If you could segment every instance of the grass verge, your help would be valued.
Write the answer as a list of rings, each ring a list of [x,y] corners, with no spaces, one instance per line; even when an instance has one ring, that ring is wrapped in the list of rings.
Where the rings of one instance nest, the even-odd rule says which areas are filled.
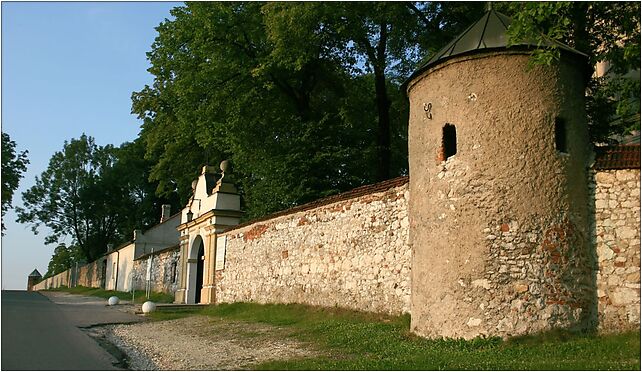
[[[554,331],[532,336],[503,340],[499,338],[478,338],[468,341],[460,339],[425,339],[412,335],[409,331],[410,318],[406,315],[398,317],[358,312],[337,308],[325,308],[301,305],[235,303],[210,306],[199,309],[152,313],[152,317],[157,320],[170,319],[193,315],[205,315],[221,320],[231,320],[264,323],[289,329],[289,336],[306,342],[323,351],[323,356],[293,360],[275,361],[259,364],[254,368],[268,370],[501,370],[640,370],[640,331],[611,335],[581,334],[561,331]]]
[[[55,291],[88,296],[92,296],[104,298],[108,298],[112,296],[116,296],[122,300],[132,300],[132,292],[125,292],[106,290],[99,288],[92,288],[80,286],[70,288],[63,286],[59,288],[53,289],[49,289],[46,291]],[[158,303],[171,303],[175,300],[173,296],[165,293],[151,292],[149,299],[145,297],[145,291],[140,290],[136,290],[134,294],[135,303],[143,303],[149,300]]]

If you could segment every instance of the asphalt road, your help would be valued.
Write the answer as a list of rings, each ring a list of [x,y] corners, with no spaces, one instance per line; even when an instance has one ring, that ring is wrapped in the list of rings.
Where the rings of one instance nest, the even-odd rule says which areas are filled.
[[[1,370],[117,370],[114,364],[119,361],[78,327],[88,327],[94,325],[143,321],[143,318],[105,306],[105,301],[88,297],[74,296],[58,293],[49,293],[45,296],[37,292],[17,291],[2,291],[1,298],[2,307],[1,312]]]

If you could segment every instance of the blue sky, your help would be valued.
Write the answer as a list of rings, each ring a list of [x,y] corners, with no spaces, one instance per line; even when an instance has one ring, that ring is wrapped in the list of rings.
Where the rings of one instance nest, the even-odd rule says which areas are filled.
[[[13,199],[14,206],[21,205],[21,193],[35,184],[35,178],[45,170],[53,153],[62,149],[64,141],[78,137],[83,133],[94,137],[99,145],[112,144],[116,145],[135,139],[139,133],[140,123],[131,113],[131,94],[152,83],[152,76],[146,71],[149,66],[146,56],[156,35],[155,27],[166,18],[170,18],[170,9],[182,3],[173,2],[1,2],[2,72],[2,131],[8,133],[17,144],[18,150],[28,149],[31,163]],[[26,289],[27,275],[36,267],[44,276],[55,245],[44,245],[45,230],[41,229],[40,234],[34,236],[29,227],[15,223],[15,212],[9,211],[4,220],[7,229],[2,241],[2,289]]]

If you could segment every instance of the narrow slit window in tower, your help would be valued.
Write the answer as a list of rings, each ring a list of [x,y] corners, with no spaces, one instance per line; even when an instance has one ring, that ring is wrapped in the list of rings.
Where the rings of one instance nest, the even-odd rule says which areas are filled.
[[[443,159],[446,160],[457,153],[457,149],[456,130],[455,126],[451,124],[446,124],[443,128],[442,139]]]
[[[555,136],[556,150],[561,153],[568,153],[567,144],[567,133],[566,124],[564,120],[556,116],[555,121]]]

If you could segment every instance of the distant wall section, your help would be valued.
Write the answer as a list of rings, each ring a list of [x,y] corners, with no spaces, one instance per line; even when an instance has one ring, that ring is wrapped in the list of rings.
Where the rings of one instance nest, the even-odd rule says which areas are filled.
[[[106,290],[114,290],[116,286],[118,291],[125,292],[130,291],[133,286],[137,290],[145,290],[147,286],[147,269],[150,262],[150,277],[149,284],[152,291],[172,294],[176,291],[178,284],[177,279],[180,275],[179,254],[178,245],[133,259],[133,244],[119,250],[119,254],[113,252],[91,263],[73,268],[43,280],[33,286],[33,290],[55,289],[63,286],[68,287],[81,286],[95,288],[100,288],[104,286]]]
[[[34,285],[33,290],[37,290],[54,289],[63,286],[69,287],[78,285],[88,287],[101,287],[101,260],[98,260],[91,263],[83,265],[79,265],[78,268],[72,268],[63,272],[42,280],[38,284]]]

